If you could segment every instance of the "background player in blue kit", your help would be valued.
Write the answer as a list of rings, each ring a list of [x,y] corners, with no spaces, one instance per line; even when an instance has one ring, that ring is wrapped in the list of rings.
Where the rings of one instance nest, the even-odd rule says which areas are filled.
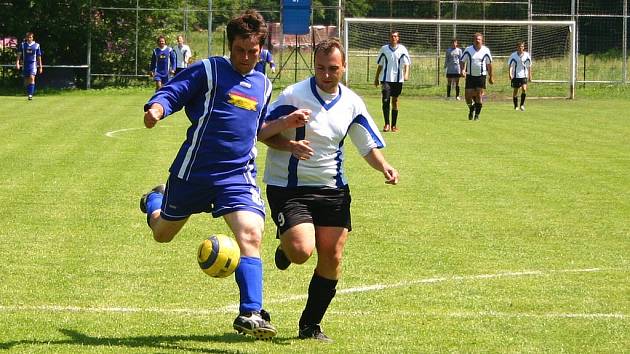
[[[290,86],[284,90],[270,106],[266,121],[271,123],[290,114],[304,114],[309,116],[306,125],[283,130],[280,134],[261,140],[268,145],[264,181],[267,185],[267,196],[280,243],[276,251],[276,266],[283,271],[292,263],[304,264],[317,249],[317,264],[309,284],[307,301],[298,324],[298,334],[300,339],[313,339],[325,342],[333,341],[322,332],[320,324],[336,292],[336,286],[341,274],[341,262],[344,248],[351,226],[350,208],[351,198],[344,166],[345,155],[344,144],[348,137],[371,167],[383,173],[386,184],[398,184],[399,174],[385,159],[379,149],[385,146],[378,128],[369,114],[362,99],[352,91],[340,83],[346,66],[343,47],[337,38],[330,38],[319,43],[315,49],[315,76]]]
[[[24,83],[26,88],[28,100],[32,100],[35,90],[35,78],[38,73],[42,74],[43,71],[42,56],[40,45],[34,41],[34,35],[31,31],[26,33],[25,41],[20,44],[17,49],[17,54],[16,67],[19,71],[22,67],[22,74],[24,78]]]
[[[154,48],[151,59],[150,70],[150,75],[155,82],[156,91],[168,82],[171,75],[175,74],[176,62],[176,55],[173,49],[166,45],[166,40],[164,36],[159,36],[157,39],[157,43],[158,47]]]
[[[266,65],[269,64],[269,65],[273,74],[276,71],[275,66],[275,62],[274,64],[272,53],[268,50],[264,48],[263,48],[260,53],[259,60],[255,66],[255,70],[262,72],[264,74],[266,71]]]
[[[214,218],[222,217],[234,234],[241,251],[240,263],[234,274],[240,291],[239,314],[233,324],[234,330],[263,339],[268,339],[276,335],[276,329],[271,325],[268,313],[262,309],[263,291],[263,268],[260,254],[265,210],[256,181],[256,167],[255,163],[257,134],[261,127],[272,91],[271,83],[263,74],[253,69],[267,34],[267,27],[260,14],[251,10],[229,21],[226,29],[230,53],[229,57],[211,57],[195,63],[177,75],[151,98],[145,106],[144,123],[147,128],[152,128],[162,119],[184,108],[191,123],[187,135],[170,168],[170,175],[166,184],[157,186],[141,198],[140,209],[147,214],[147,221],[157,242],[170,242],[185,224],[190,215],[204,212],[211,213]],[[264,132],[273,135],[273,124],[269,124]]]

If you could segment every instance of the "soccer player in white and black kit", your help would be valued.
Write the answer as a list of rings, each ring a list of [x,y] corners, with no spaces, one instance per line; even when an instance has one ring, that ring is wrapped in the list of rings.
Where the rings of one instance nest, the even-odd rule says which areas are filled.
[[[525,109],[525,103],[528,81],[531,81],[532,70],[531,69],[532,63],[531,58],[528,52],[524,50],[525,46],[525,42],[518,42],[516,51],[512,53],[508,61],[509,76],[513,90],[513,101],[514,109],[524,111]],[[518,105],[518,93],[520,88],[521,90],[520,101],[520,105]]]
[[[446,50],[444,67],[446,72],[447,84],[447,98],[448,100],[451,96],[452,87],[455,86],[456,95],[456,99],[460,101],[460,91],[459,80],[461,76],[461,72],[460,61],[463,53],[461,48],[459,48],[458,40],[454,38],[451,42],[451,46]]]
[[[395,31],[390,33],[390,43],[381,47],[377,56],[377,68],[374,83],[375,87],[381,85],[382,91],[382,110],[385,123],[383,131],[390,131],[394,132],[398,131],[397,123],[399,108],[398,102],[402,89],[404,81],[409,80],[409,71],[411,62],[409,54],[405,46],[399,43],[400,41],[399,33]],[[391,101],[391,127],[390,124],[390,99]]]
[[[189,66],[192,55],[192,51],[188,45],[184,43],[184,37],[181,35],[177,35],[177,44],[173,48],[175,55],[176,59],[176,63],[175,74],[177,74],[182,71]]]
[[[180,73],[154,94],[145,106],[144,123],[147,128],[153,128],[159,121],[184,108],[191,125],[187,131],[186,137],[170,168],[170,174],[166,186],[158,185],[140,199],[140,209],[147,214],[147,221],[157,242],[170,242],[181,229],[192,214],[211,213],[214,218],[222,217],[233,232],[241,252],[240,263],[234,274],[240,291],[239,314],[232,325],[237,331],[254,336],[259,339],[268,339],[276,335],[276,329],[271,325],[268,313],[262,309],[263,268],[260,252],[264,222],[265,210],[256,181],[255,144],[265,116],[272,90],[271,83],[265,75],[253,69],[267,34],[267,27],[259,13],[250,10],[228,22],[226,30],[230,52],[230,57],[212,57],[199,61]],[[266,132],[273,135],[285,128],[287,119],[283,119],[281,128],[274,132],[272,124],[267,124]]]
[[[343,47],[337,38],[330,38],[321,42],[315,49],[315,76],[290,86],[284,90],[270,106],[266,121],[270,123],[294,112],[301,112],[309,117],[306,126],[284,130],[279,134],[263,141],[270,147],[267,153],[264,181],[267,185],[267,196],[272,216],[276,225],[280,244],[276,251],[275,261],[278,268],[284,271],[291,263],[304,264],[316,249],[318,261],[308,288],[308,297],[298,325],[299,338],[328,342],[333,341],[323,333],[320,324],[328,307],[336,293],[336,286],[341,274],[341,263],[344,246],[351,228],[350,203],[350,191],[344,167],[345,154],[344,147],[348,137],[371,167],[383,173],[386,184],[398,184],[399,174],[385,159],[379,149],[386,146],[361,97],[340,83],[346,66]]]
[[[461,68],[462,74],[466,78],[465,89],[465,98],[469,109],[468,120],[478,120],[482,107],[483,103],[482,99],[484,91],[486,87],[486,76],[490,84],[494,83],[492,67],[492,56],[489,49],[483,43],[483,35],[478,32],[473,35],[473,45],[467,47],[462,54]]]

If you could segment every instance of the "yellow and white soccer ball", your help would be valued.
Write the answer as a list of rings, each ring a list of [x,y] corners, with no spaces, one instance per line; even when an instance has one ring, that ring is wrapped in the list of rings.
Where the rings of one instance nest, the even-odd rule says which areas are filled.
[[[201,243],[198,249],[197,258],[200,268],[207,274],[212,277],[221,278],[231,275],[236,269],[240,261],[240,249],[236,241],[227,235],[218,235],[213,235],[209,237]]]

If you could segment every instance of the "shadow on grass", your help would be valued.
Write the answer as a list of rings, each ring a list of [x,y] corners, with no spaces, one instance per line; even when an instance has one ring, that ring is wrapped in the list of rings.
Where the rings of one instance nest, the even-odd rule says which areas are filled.
[[[147,348],[152,348],[155,350],[183,350],[188,352],[211,353],[240,353],[243,349],[235,350],[229,350],[186,346],[184,342],[200,342],[209,345],[213,343],[232,343],[255,342],[254,338],[249,336],[245,336],[235,333],[225,333],[221,335],[167,335],[124,337],[119,338],[113,337],[96,337],[87,335],[75,330],[65,329],[58,330],[69,338],[68,339],[52,340],[21,340],[5,342],[0,342],[0,350],[8,350],[20,345],[42,345],[46,346],[55,345],[73,345],[99,347],[99,346],[110,347]],[[286,345],[288,340],[274,337],[273,344]]]

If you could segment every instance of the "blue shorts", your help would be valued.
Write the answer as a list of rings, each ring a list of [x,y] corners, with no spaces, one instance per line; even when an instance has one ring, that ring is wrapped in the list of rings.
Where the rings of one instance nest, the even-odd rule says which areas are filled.
[[[37,66],[35,65],[25,65],[23,68],[22,73],[23,77],[25,77],[36,76],[37,72]]]
[[[264,202],[261,197],[259,188],[255,185],[247,184],[219,185],[220,186],[194,184],[180,179],[171,175],[167,181],[165,193],[162,203],[161,217],[166,220],[173,221],[182,220],[193,214],[203,213],[202,212],[210,213],[216,218],[237,211],[247,210],[257,213],[264,218],[265,214]]]
[[[154,81],[161,81],[161,82],[164,86],[169,80],[169,75],[165,75],[157,74],[157,72],[154,76]]]

